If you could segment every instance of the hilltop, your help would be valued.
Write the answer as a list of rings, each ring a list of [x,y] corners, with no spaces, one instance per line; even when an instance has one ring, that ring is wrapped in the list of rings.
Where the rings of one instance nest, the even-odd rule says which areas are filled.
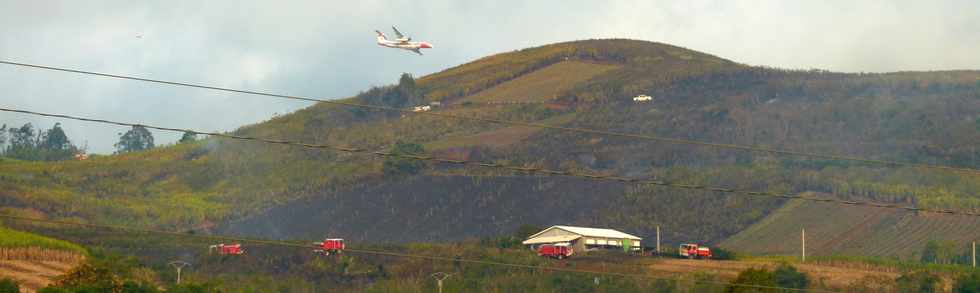
[[[266,237],[305,238],[339,235],[355,241],[442,241],[501,234],[523,224],[571,224],[615,227],[648,237],[658,224],[665,229],[667,243],[690,241],[717,243],[761,221],[783,205],[783,201],[695,191],[605,183],[573,178],[515,176],[520,174],[469,167],[423,164],[412,172],[387,173],[383,157],[211,138],[199,142],[77,162],[40,163],[16,161],[0,161],[0,199],[7,213],[36,214],[77,221],[241,233]],[[548,45],[495,55],[415,79],[404,77],[395,85],[370,89],[342,101],[405,108],[439,101],[438,112],[726,143],[732,143],[884,159],[980,168],[980,111],[980,71],[959,71],[856,74],[753,67],[668,44],[629,40],[586,40]],[[848,198],[941,208],[980,209],[975,177],[955,173],[774,156],[546,130],[376,111],[319,103],[301,110],[236,130],[234,134],[381,150],[392,149],[400,140],[437,156],[453,158],[783,192],[825,192]],[[649,103],[634,103],[631,98],[642,93],[654,97]]]

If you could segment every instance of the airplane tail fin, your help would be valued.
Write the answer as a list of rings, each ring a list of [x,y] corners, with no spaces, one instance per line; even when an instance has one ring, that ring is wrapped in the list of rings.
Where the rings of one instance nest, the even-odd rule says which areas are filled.
[[[385,35],[381,32],[377,30],[375,30],[376,34],[377,34],[377,38],[378,42],[386,41],[387,40]]]

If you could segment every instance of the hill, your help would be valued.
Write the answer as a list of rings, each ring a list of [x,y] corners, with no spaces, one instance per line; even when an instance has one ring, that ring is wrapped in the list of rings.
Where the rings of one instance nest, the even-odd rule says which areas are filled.
[[[71,268],[85,259],[87,251],[79,245],[65,241],[0,226],[0,279],[10,278],[20,283],[21,287],[28,292],[33,292],[48,285],[57,277],[63,274]]]
[[[648,236],[658,224],[668,230],[668,240],[718,242],[759,221],[783,204],[781,200],[746,198],[706,192],[599,183],[552,177],[515,178],[512,172],[443,165],[421,164],[418,173],[386,173],[384,158],[320,150],[210,138],[199,142],[77,162],[40,163],[20,161],[0,161],[0,200],[6,212],[102,223],[249,233],[262,236],[309,237],[337,232],[364,241],[416,241],[481,237],[527,224],[547,225],[572,223],[615,227]],[[980,96],[980,71],[960,71],[853,74],[753,67],[675,46],[632,40],[586,40],[548,45],[495,55],[416,79],[404,75],[397,85],[373,88],[343,101],[403,108],[439,100],[444,107],[433,110],[447,113],[726,143],[749,144],[804,151],[980,168]],[[438,156],[517,165],[579,170],[597,173],[783,192],[826,192],[843,198],[893,202],[933,208],[980,209],[980,182],[965,174],[774,156],[546,130],[376,111],[319,103],[302,110],[235,130],[234,134],[381,150],[390,149],[399,141],[415,144]],[[655,97],[650,103],[634,103],[630,98],[641,93]],[[301,225],[315,219],[329,224]]]
[[[877,209],[855,206],[838,206],[826,203],[794,201],[786,204],[764,219],[719,244],[728,249],[756,254],[787,255],[798,255],[800,250],[800,228],[806,228],[807,242],[807,255],[816,256],[847,255],[873,257],[902,258],[909,260],[920,260],[928,242],[949,243],[953,245],[952,252],[958,255],[966,255],[969,249],[970,242],[980,238],[980,218],[963,216],[918,215],[909,211]]]

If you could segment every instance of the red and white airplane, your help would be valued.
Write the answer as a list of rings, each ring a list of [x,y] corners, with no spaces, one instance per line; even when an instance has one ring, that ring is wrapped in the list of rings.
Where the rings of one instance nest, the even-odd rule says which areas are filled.
[[[379,46],[402,49],[412,51],[420,55],[423,55],[421,49],[433,48],[431,44],[427,42],[412,42],[410,37],[406,37],[394,27],[392,27],[398,38],[394,40],[388,40],[382,32],[376,30],[377,36],[377,43]]]

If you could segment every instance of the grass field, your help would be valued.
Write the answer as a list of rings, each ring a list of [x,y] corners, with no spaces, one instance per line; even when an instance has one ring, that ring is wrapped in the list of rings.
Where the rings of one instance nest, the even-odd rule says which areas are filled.
[[[801,228],[806,228],[807,254],[812,256],[857,255],[872,257],[891,257],[901,259],[917,259],[928,241],[949,241],[965,249],[974,239],[980,239],[980,218],[965,216],[953,216],[930,214],[918,214],[901,210],[839,205],[828,203],[791,201],[758,223],[722,242],[720,246],[731,250],[758,255],[799,255],[801,243]]]
[[[532,72],[490,88],[476,93],[460,100],[460,102],[467,101],[477,103],[493,102],[530,101],[543,101],[555,98],[560,94],[596,76],[620,67],[619,65],[615,65],[578,61],[563,61]]]
[[[19,248],[34,247],[46,249],[61,250],[69,251],[81,254],[86,254],[86,250],[80,246],[66,241],[46,237],[30,233],[10,229],[4,227],[0,227],[0,248]]]

